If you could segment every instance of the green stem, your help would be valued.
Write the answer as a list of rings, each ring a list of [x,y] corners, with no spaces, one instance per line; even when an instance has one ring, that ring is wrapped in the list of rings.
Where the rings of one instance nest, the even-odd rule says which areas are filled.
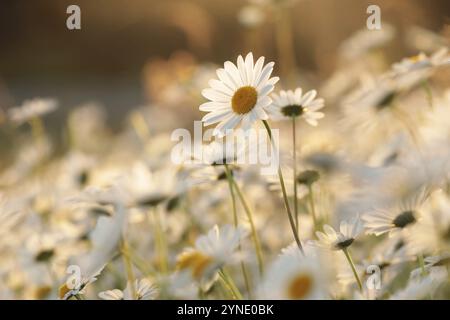
[[[308,192],[309,190],[308,197],[310,204],[311,210],[311,214],[313,219],[313,223],[316,231],[317,230],[319,226],[318,226],[316,213],[315,208],[313,192],[312,186],[310,183],[308,186]]]
[[[254,224],[252,211],[251,210],[236,181],[232,175],[230,175],[230,179],[237,194],[242,204],[245,211],[250,224],[252,237],[254,243],[257,256],[259,271],[262,276],[264,270],[263,261],[263,255],[261,246],[259,238],[257,234],[256,228]]]
[[[121,251],[127,275],[127,278],[130,285],[132,295],[135,300],[137,296],[137,293],[135,285],[135,278],[131,261],[127,253],[128,253],[128,246],[124,238],[123,240],[122,238]]]
[[[162,231],[162,227],[159,215],[155,207],[153,214],[153,222],[155,238],[155,248],[158,255],[158,262],[161,273],[165,274],[168,270],[168,262],[166,246],[166,240]]]
[[[303,253],[303,248],[299,237],[298,232],[295,226],[295,222],[292,215],[289,204],[285,185],[284,180],[282,173],[280,163],[278,166],[278,174],[282,191],[284,203],[290,224],[294,237],[295,240],[300,251]],[[269,125],[267,121],[266,120],[262,120],[272,144],[273,151],[275,154],[276,150],[276,147],[274,142],[272,138],[272,133]]]
[[[297,173],[296,152],[296,118],[294,115],[292,118],[292,128],[293,150],[293,174],[294,196],[294,206],[295,222],[295,226],[298,232],[299,227],[298,206],[298,202],[297,193],[298,195],[297,186]]]
[[[233,182],[232,173],[227,164],[225,164],[225,170],[229,187],[232,203],[233,217],[235,229],[236,228],[238,227],[238,220],[235,195],[233,188]],[[249,297],[251,297],[251,287],[249,281],[249,279],[246,267],[243,261],[240,263],[243,276],[245,283],[246,289],[248,293]],[[242,252],[242,247],[240,242],[239,245],[239,251]]]
[[[233,295],[236,299],[241,300],[243,299],[242,295],[239,290],[234,283],[234,282],[232,279],[224,269],[220,269],[219,271],[219,275]]]
[[[343,251],[350,265],[355,278],[358,284],[358,286],[361,292],[362,292],[363,288],[362,287],[362,283],[359,277],[357,272],[353,261],[351,257],[350,253],[349,253],[347,248],[344,248]]]
[[[43,122],[41,118],[37,117],[34,117],[29,120],[29,124],[30,124],[33,137],[36,140],[34,141],[38,143],[44,138],[45,134],[45,127]]]
[[[429,82],[426,80],[425,79],[422,83],[422,86],[425,92],[427,99],[428,102],[431,109],[433,109],[433,96],[431,88]]]

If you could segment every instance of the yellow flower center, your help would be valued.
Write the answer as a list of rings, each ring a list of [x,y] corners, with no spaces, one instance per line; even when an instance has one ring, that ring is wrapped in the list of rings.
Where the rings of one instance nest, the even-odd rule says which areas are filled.
[[[305,299],[303,298],[307,297],[311,290],[313,285],[313,281],[310,276],[311,275],[305,274],[301,274],[292,279],[287,289],[287,295],[289,299],[298,300]]]
[[[420,54],[413,56],[408,59],[413,63],[415,63],[421,61],[423,59],[423,55]]]
[[[214,260],[212,258],[198,251],[190,251],[182,254],[179,256],[177,263],[178,268],[182,270],[185,269],[191,269],[194,278],[200,278],[204,273],[209,264]]]
[[[255,88],[251,86],[245,86],[238,89],[234,94],[232,98],[232,108],[235,113],[240,114],[245,114],[249,112],[253,109],[257,102],[257,96],[258,98],[257,92]]]

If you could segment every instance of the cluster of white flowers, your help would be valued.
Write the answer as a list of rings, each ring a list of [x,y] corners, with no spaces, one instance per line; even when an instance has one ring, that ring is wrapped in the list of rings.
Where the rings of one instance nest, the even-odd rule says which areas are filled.
[[[152,299],[408,299],[449,298],[450,210],[450,86],[436,75],[445,71],[450,62],[447,48],[405,59],[377,73],[364,63],[368,51],[381,46],[396,34],[391,26],[374,38],[361,31],[342,45],[342,63],[322,88],[305,90],[297,83],[290,88],[281,88],[278,77],[272,76],[275,64],[249,54],[224,63],[206,89],[195,80],[188,84],[204,96],[197,99],[204,127],[214,125],[214,140],[205,146],[205,155],[194,164],[176,165],[170,162],[172,118],[163,129],[164,108],[138,109],[133,110],[124,131],[114,135],[108,129],[102,109],[94,104],[73,109],[67,121],[67,144],[58,153],[41,119],[43,115],[56,110],[57,102],[50,99],[31,100],[9,111],[9,120],[15,126],[30,124],[35,138],[17,146],[13,161],[0,172],[0,284],[0,299],[104,299],[109,300]],[[256,165],[239,164],[225,153],[220,139],[241,128],[246,133],[260,123],[272,139],[272,125],[280,129],[280,161],[277,176],[261,176]],[[247,138],[239,147],[240,152],[253,142]],[[28,137],[28,130],[20,130],[16,134]],[[177,103],[173,96],[170,100],[171,110]]]

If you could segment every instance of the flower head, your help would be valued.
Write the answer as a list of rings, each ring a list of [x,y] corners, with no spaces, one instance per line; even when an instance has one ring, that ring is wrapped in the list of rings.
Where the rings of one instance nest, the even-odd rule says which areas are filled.
[[[21,106],[12,108],[8,110],[10,120],[18,124],[21,124],[35,117],[41,116],[56,110],[58,105],[56,100],[52,99],[47,99],[35,98],[37,99],[28,100],[24,102]]]
[[[326,288],[326,273],[320,261],[319,257],[310,250],[307,250],[308,254],[303,256],[299,252],[295,244],[295,247],[288,247],[272,264],[269,268],[261,286],[259,290],[259,295],[264,299],[279,299],[302,300],[310,300],[323,299],[327,297]],[[295,250],[290,250],[292,248]]]
[[[246,233],[243,229],[234,227],[227,225],[221,228],[216,225],[205,235],[200,237],[196,242],[194,248],[189,248],[179,255],[177,262],[178,269],[181,271],[190,271],[192,278],[199,280],[206,280],[210,278],[222,267],[226,264],[234,263],[238,259],[236,250],[241,240]]]
[[[310,241],[317,246],[326,248],[334,250],[341,250],[345,249],[351,245],[362,230],[362,224],[359,216],[357,216],[349,221],[342,221],[340,225],[339,231],[335,231],[331,226],[325,225],[323,229],[325,232],[316,231],[316,235],[319,240],[317,241]]]
[[[136,290],[135,297],[133,297],[132,291],[130,283],[127,283],[127,287],[123,291],[118,289],[109,290],[105,291],[99,293],[99,297],[104,300],[151,300],[155,298],[158,293],[157,289],[149,280],[145,279],[135,280],[135,286]]]
[[[393,234],[398,231],[405,230],[416,223],[421,213],[421,207],[425,199],[426,194],[422,191],[417,197],[413,197],[411,201],[404,201],[391,208],[383,209],[376,209],[366,214],[362,218],[365,223],[366,233],[378,236],[388,232],[392,235]]]
[[[266,111],[271,102],[269,94],[274,88],[274,86],[279,79],[278,77],[270,77],[274,66],[273,62],[264,65],[264,57],[260,57],[254,64],[253,54],[249,53],[245,58],[239,56],[236,65],[229,61],[224,63],[224,68],[217,69],[217,75],[220,80],[214,79],[209,82],[210,88],[202,90],[202,95],[211,101],[203,104],[199,107],[200,110],[208,113],[202,120],[206,126],[219,123],[212,134],[222,136],[227,135],[227,130],[235,128],[240,124],[244,130],[249,129],[254,122],[259,119],[264,120],[268,118]]]
[[[325,114],[317,111],[324,107],[324,100],[321,98],[316,98],[317,93],[314,89],[303,94],[301,88],[298,88],[294,91],[290,90],[286,91],[282,90],[279,94],[273,94],[273,102],[269,109],[271,116],[274,120],[291,120],[292,118],[301,117],[308,123],[313,126],[317,126],[317,120],[323,118]]]

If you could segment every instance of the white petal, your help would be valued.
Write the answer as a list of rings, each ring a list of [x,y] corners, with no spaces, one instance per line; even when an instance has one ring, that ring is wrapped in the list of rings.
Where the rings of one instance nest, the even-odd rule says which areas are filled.
[[[258,79],[262,70],[264,63],[265,58],[262,55],[257,61],[254,67],[253,74],[253,79],[252,84],[255,88],[256,86],[256,82]]]
[[[225,70],[230,78],[231,78],[236,85],[236,87],[241,87],[243,86],[241,78],[238,69],[232,62],[228,61],[224,63],[224,66]]]
[[[247,78],[247,83],[248,85],[252,85],[253,83],[253,66],[254,62],[253,58],[253,54],[251,52],[246,56],[245,63]]]
[[[215,111],[219,111],[224,109],[228,109],[230,108],[230,104],[229,103],[225,103],[210,101],[200,105],[199,110],[202,111],[206,112]]]
[[[204,125],[207,126],[221,121],[225,118],[229,116],[228,115],[232,113],[231,110],[222,110],[224,111],[212,112],[207,114],[202,118],[202,122],[204,122]]]
[[[232,113],[230,117],[229,117],[223,121],[214,129],[213,134],[214,135],[223,136],[228,133],[227,130],[232,129],[238,124],[242,117],[241,115],[237,115],[233,113]]]
[[[274,86],[272,85],[267,85],[263,87],[259,90],[258,91],[258,96],[263,96],[268,95],[272,90],[273,92]]]
[[[272,102],[269,96],[265,96],[259,99],[258,100],[257,105],[255,107],[265,108],[271,105]]]
[[[265,83],[269,78],[272,72],[274,64],[273,62],[270,62],[263,68],[261,73],[256,81],[256,86],[258,87],[261,85],[265,85]]]
[[[264,108],[259,107],[255,107],[254,109],[256,114],[257,114],[258,118],[262,120],[267,120],[269,118],[267,114],[263,109]]]
[[[224,69],[221,68],[216,71],[218,77],[230,90],[234,92],[237,88],[238,86],[234,81],[232,78],[225,69]]]
[[[317,91],[313,90],[311,90],[305,94],[301,100],[300,105],[304,106],[311,102],[315,97],[317,95]]]
[[[237,64],[240,76],[242,80],[242,84],[245,86],[246,85],[248,85],[245,63],[242,56],[240,54],[237,60]]]
[[[302,94],[302,90],[301,88],[297,88],[295,91],[295,100],[296,104],[299,104],[300,100],[301,102]]]
[[[230,102],[230,97],[226,95],[225,94],[210,88],[208,88],[203,90],[202,91],[202,95],[206,98],[212,101],[223,102]]]
[[[209,82],[210,87],[231,97],[234,93],[235,92],[228,87],[221,81],[215,79],[211,79]]]

